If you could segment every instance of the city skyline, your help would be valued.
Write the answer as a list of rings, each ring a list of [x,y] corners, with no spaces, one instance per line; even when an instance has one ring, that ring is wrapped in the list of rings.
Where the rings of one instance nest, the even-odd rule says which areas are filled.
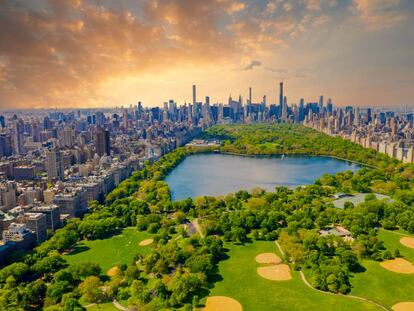
[[[288,104],[299,103],[300,98],[310,101],[317,101],[320,95],[332,98],[336,106],[413,107],[414,64],[411,59],[414,51],[414,2],[406,0],[373,1],[369,0],[337,1],[329,0],[277,1],[247,1],[219,0],[186,2],[176,0],[154,1],[102,1],[72,0],[54,1],[41,0],[37,1],[3,1],[0,6],[0,109],[53,108],[83,108],[129,106],[140,101],[146,106],[160,106],[171,97],[180,104],[192,102],[191,85],[197,84],[198,100],[208,95],[212,103],[226,103],[229,94],[247,99],[249,87],[253,88],[252,101],[259,102],[265,94],[269,103],[278,103],[278,82],[283,81],[289,85]]]

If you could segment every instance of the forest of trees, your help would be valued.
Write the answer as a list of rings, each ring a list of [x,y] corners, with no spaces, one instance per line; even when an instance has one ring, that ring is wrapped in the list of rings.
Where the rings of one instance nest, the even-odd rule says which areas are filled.
[[[255,240],[278,240],[286,254],[286,259],[294,269],[302,269],[309,273],[312,285],[322,290],[346,294],[351,290],[351,275],[361,269],[360,260],[366,258],[379,261],[400,255],[398,249],[386,249],[377,236],[377,229],[381,227],[392,230],[400,228],[414,233],[414,165],[403,164],[386,156],[338,138],[333,138],[304,127],[295,125],[258,125],[216,126],[203,133],[203,137],[224,139],[221,151],[250,154],[299,154],[328,155],[369,164],[355,173],[349,171],[331,175],[323,175],[311,185],[294,189],[278,186],[273,193],[258,189],[215,197],[190,198],[180,201],[171,201],[168,185],[162,179],[187,156],[197,151],[193,149],[180,148],[162,157],[154,163],[146,163],[143,169],[136,172],[107,196],[104,204],[90,202],[90,212],[81,219],[72,219],[64,228],[57,230],[51,238],[28,253],[15,253],[9,259],[11,263],[0,270],[0,310],[84,310],[80,302],[97,303],[117,299],[143,310],[177,309],[190,310],[199,304],[199,299],[206,296],[218,277],[218,263],[226,257],[226,243],[248,243]],[[137,230],[154,233],[155,244],[147,255],[137,255],[129,265],[121,265],[113,278],[106,277],[98,265],[87,262],[70,266],[62,255],[83,239],[105,238],[118,233],[119,228],[136,226]],[[344,209],[334,208],[330,198],[336,192],[379,192],[393,196],[391,202],[377,200],[374,195],[367,195],[365,201],[357,207],[347,203]],[[318,235],[318,229],[334,223],[342,225],[350,231],[354,240],[351,244],[340,237]],[[196,234],[189,236],[182,224],[196,217],[203,228],[204,238]]]

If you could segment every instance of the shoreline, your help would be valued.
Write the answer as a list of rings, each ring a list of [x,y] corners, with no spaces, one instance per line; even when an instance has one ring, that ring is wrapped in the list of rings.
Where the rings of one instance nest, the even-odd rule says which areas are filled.
[[[323,157],[335,159],[344,161],[360,165],[362,167],[368,167],[373,169],[377,169],[379,167],[361,162],[356,161],[343,158],[337,156],[320,154],[302,153],[293,153],[279,154],[281,153],[275,154],[248,154],[244,153],[230,152],[218,150],[200,150],[197,152],[192,153],[195,154],[201,154],[206,153],[204,154],[210,153],[230,155],[247,157],[254,158],[254,157],[261,158],[281,158],[282,156],[291,157]]]

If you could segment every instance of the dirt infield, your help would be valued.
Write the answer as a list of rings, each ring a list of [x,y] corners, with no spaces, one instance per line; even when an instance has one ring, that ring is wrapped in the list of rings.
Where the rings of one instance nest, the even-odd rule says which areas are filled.
[[[257,255],[255,258],[256,262],[260,263],[261,264],[279,264],[283,261],[282,260],[280,257],[273,253],[264,253]]]
[[[414,265],[410,262],[402,258],[395,258],[397,259],[388,260],[381,262],[380,265],[384,268],[390,271],[399,273],[410,274],[414,273]]]
[[[277,264],[279,265],[275,265],[260,267],[257,268],[257,273],[262,277],[269,280],[278,281],[290,280],[292,278],[289,266],[285,264]]]
[[[398,303],[394,305],[393,305],[391,309],[395,311],[413,311],[414,309],[414,302],[400,302],[402,303]]]
[[[151,244],[155,241],[152,239],[148,239],[144,240],[139,243],[139,246],[146,246]]]
[[[412,248],[414,248],[414,238],[408,237],[403,237],[400,239],[400,243],[407,247]]]
[[[207,298],[205,307],[201,310],[204,311],[242,311],[242,307],[240,303],[236,300],[232,298],[223,296],[213,296]]]
[[[109,277],[115,276],[118,272],[119,270],[117,266],[115,266],[111,268],[107,271],[107,276],[111,276]]]

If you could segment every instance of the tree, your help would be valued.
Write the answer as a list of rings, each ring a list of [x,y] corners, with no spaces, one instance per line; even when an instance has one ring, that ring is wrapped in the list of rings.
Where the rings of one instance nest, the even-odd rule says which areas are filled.
[[[400,250],[399,249],[395,249],[394,253],[394,257],[399,258],[397,257],[401,257]]]
[[[61,256],[59,255],[50,255],[52,256],[45,257],[38,261],[33,265],[33,269],[38,273],[40,274],[44,274],[53,273],[67,266],[66,260]]]
[[[29,267],[27,264],[23,263],[14,263],[8,266],[7,266],[1,270],[0,271],[0,282],[4,283],[9,276],[13,276],[17,282],[18,281],[21,280],[29,271]]]
[[[59,282],[55,282],[48,286],[46,294],[47,298],[48,298],[54,303],[59,303],[64,293],[68,293],[68,292],[72,291],[73,287],[69,282],[65,281],[57,281]]]
[[[85,299],[89,302],[94,303],[99,303],[103,301],[105,297],[101,288],[102,284],[99,278],[95,276],[89,276],[85,278],[85,279],[79,286],[79,288],[80,292]]]
[[[82,311],[86,310],[79,302],[79,301],[74,298],[70,298],[66,300],[63,307],[63,311]]]
[[[101,269],[99,265],[95,263],[87,262],[81,262],[83,263],[72,264],[69,268],[69,269],[76,278],[85,278],[88,276],[99,276],[101,272]]]

